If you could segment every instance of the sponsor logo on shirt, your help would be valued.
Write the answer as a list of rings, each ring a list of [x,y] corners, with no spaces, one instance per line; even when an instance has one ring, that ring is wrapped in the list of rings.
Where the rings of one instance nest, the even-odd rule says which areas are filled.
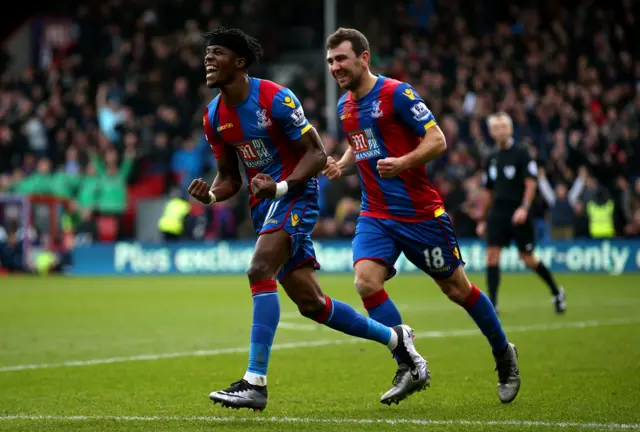
[[[261,168],[274,162],[274,156],[270,154],[268,149],[262,139],[243,142],[235,145],[238,154],[244,163],[248,168],[257,169]]]
[[[354,150],[357,161],[378,157],[381,157],[382,151],[371,128],[365,128],[367,129],[355,131],[348,133],[348,139],[351,146]]]

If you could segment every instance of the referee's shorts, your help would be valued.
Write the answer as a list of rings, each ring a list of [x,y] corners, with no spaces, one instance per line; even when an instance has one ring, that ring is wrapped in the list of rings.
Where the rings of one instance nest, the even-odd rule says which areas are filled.
[[[512,215],[497,215],[488,217],[486,228],[486,236],[487,246],[501,247],[501,248],[510,246],[513,240],[520,252],[533,252],[535,245],[535,228],[532,218],[528,218],[524,224],[520,225],[515,225],[512,221]]]

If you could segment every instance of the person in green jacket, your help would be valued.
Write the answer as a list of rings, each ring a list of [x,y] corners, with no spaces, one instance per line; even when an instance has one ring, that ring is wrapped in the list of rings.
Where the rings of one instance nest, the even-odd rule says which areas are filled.
[[[15,192],[24,195],[47,195],[52,193],[52,186],[51,163],[49,159],[43,158],[38,163],[37,170],[20,181],[15,187]]]
[[[95,154],[92,158],[94,163],[100,180],[100,188],[98,196],[98,210],[103,214],[121,215],[125,211],[127,204],[127,180],[134,164],[136,154],[128,150],[124,155],[121,165],[118,167],[118,159],[116,150],[108,150],[106,156],[106,164],[101,161]]]
[[[84,174],[79,182],[76,199],[80,208],[84,210],[91,210],[96,208],[98,204],[98,194],[100,187],[100,178],[97,174],[96,168],[94,163],[92,160],[87,166]]]
[[[56,197],[68,200],[68,199],[72,199],[76,190],[78,182],[78,176],[72,174],[68,174],[64,168],[65,167],[60,167],[51,175],[51,193]]]

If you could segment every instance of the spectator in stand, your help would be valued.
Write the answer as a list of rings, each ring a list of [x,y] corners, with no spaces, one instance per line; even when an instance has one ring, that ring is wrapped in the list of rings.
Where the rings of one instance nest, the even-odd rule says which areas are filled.
[[[627,224],[624,228],[625,235],[630,236],[640,236],[640,177],[635,180],[632,191],[627,184],[624,188],[625,192],[624,202],[627,222]]]
[[[80,174],[81,166],[80,162],[78,159],[78,149],[74,146],[69,146],[66,151],[66,155],[63,167],[67,175],[76,177]]]
[[[97,174],[96,168],[96,164],[93,160],[88,163],[84,174],[80,179],[76,198],[78,202],[80,209],[90,211],[97,209],[98,205],[98,194],[100,186],[100,178]]]
[[[612,238],[616,236],[614,217],[615,204],[608,190],[604,188],[599,188],[595,198],[585,203],[585,207],[589,225],[589,234],[591,238],[598,239],[605,239]]]
[[[182,146],[173,153],[171,168],[173,173],[177,178],[177,182],[181,190],[186,191],[192,179],[201,177],[203,166],[200,149],[196,145],[196,141],[191,136],[183,141]]]
[[[475,236],[476,226],[475,217],[478,208],[480,193],[480,179],[477,175],[467,178],[462,184],[460,179],[455,178],[452,182],[447,182],[447,192],[445,202],[445,208],[450,209],[448,213],[452,221],[456,228],[456,234],[462,238],[466,238]]]
[[[122,93],[117,87],[102,83],[99,87],[97,92],[96,103],[98,118],[98,122],[101,131],[111,143],[117,143],[121,137],[121,128],[125,118],[125,111],[121,104]]]
[[[99,186],[97,198],[97,208],[100,213],[106,215],[122,216],[127,205],[127,179],[133,166],[135,159],[135,150],[130,149],[125,152],[122,164],[118,166],[118,155],[115,149],[108,149],[106,155],[104,164],[94,153],[93,161],[99,180]]]
[[[53,191],[52,184],[51,163],[49,159],[43,157],[38,163],[37,170],[20,181],[16,186],[16,192],[29,195],[42,195],[51,194]]]
[[[336,233],[338,237],[352,238],[355,233],[356,224],[360,211],[360,202],[352,197],[346,197],[341,199],[336,207],[335,219],[337,228],[337,232]]]
[[[156,174],[168,176],[171,170],[172,153],[172,149],[170,146],[168,133],[160,132],[155,135],[153,146],[149,153],[148,159],[150,163],[149,174]]]
[[[0,194],[7,194],[11,193],[12,189],[12,183],[11,176],[7,174],[0,174]]]
[[[554,239],[562,239],[569,240],[575,237],[574,227],[575,221],[575,210],[577,201],[583,190],[586,176],[586,168],[581,168],[580,174],[568,190],[566,183],[557,183],[554,190],[546,176],[544,168],[540,168],[538,174],[538,181],[539,191],[546,201],[549,207],[551,215],[551,237]]]
[[[0,269],[4,269],[10,272],[25,272],[27,269],[23,261],[23,252],[21,243],[18,241],[15,230],[10,229],[5,240],[0,240]]]

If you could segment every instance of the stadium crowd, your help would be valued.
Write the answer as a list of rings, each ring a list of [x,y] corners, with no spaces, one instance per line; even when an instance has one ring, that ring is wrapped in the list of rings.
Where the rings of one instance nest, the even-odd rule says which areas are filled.
[[[614,201],[617,236],[640,236],[640,54],[634,17],[640,17],[640,4],[627,0],[610,9],[592,2],[528,2],[532,8],[512,4],[499,14],[477,2],[466,8],[456,0],[411,0],[383,3],[377,9],[339,2],[340,25],[359,27],[370,39],[376,72],[411,83],[425,99],[447,137],[449,152],[428,166],[432,181],[444,197],[460,237],[474,237],[483,162],[494,146],[488,136],[485,119],[491,112],[506,111],[513,117],[516,140],[524,143],[538,162],[544,193],[539,193],[534,210],[541,236],[589,236],[587,202]],[[17,77],[3,70],[0,86],[0,193],[51,195],[70,200],[70,229],[95,232],[93,214],[115,217],[119,237],[135,236],[131,220],[137,200],[185,190],[193,177],[213,178],[216,166],[202,130],[202,109],[214,95],[204,86],[202,32],[217,25],[238,26],[260,39],[266,51],[263,61],[251,74],[275,80],[274,64],[283,52],[300,48],[290,45],[291,34],[318,53],[317,65],[286,83],[297,94],[310,121],[321,131],[326,131],[328,115],[334,115],[333,106],[325,110],[322,13],[299,13],[304,6],[319,11],[322,2],[278,2],[277,8],[265,0],[165,2],[155,9],[151,0],[141,0],[122,6],[119,0],[108,0],[91,7],[79,5],[74,15],[78,40],[66,50],[52,50]],[[332,183],[321,177],[321,220],[315,234],[319,236],[352,236],[359,207],[360,188],[358,177],[348,177]],[[246,205],[247,191],[236,198],[203,211],[210,212],[209,238],[253,236]],[[340,155],[347,145],[341,137],[322,132],[327,152]],[[272,28],[283,28],[294,16],[298,26],[281,37]],[[567,226],[576,227],[568,233],[560,229]]]

